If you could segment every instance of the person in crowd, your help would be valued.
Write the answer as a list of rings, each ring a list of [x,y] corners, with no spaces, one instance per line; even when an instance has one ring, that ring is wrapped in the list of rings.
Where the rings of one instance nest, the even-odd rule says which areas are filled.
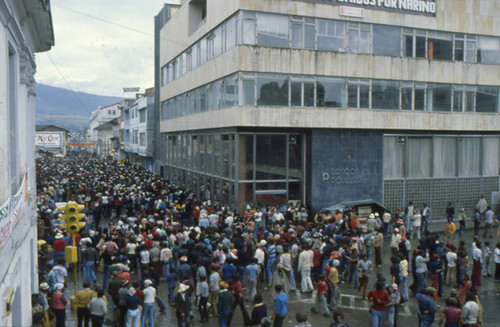
[[[297,322],[297,324],[293,327],[312,327],[312,326],[307,320],[307,314],[303,312],[298,312],[297,314],[296,312],[295,318]]]
[[[75,296],[75,305],[77,308],[77,321],[78,327],[82,327],[82,321],[85,327],[89,327],[90,318],[90,311],[88,305],[91,299],[96,296],[96,293],[90,289],[90,285],[88,281],[83,281],[83,289],[77,292]]]
[[[437,312],[437,308],[433,301],[434,293],[436,293],[436,289],[432,287],[428,287],[419,293],[416,296],[418,303],[418,314],[420,327],[430,327],[434,324],[435,314]]]
[[[68,302],[63,293],[64,284],[58,282],[55,286],[55,290],[52,296],[52,309],[55,315],[56,319],[56,327],[66,327],[66,306]]]
[[[368,293],[368,300],[370,304],[371,309],[372,321],[372,327],[382,327],[385,320],[387,308],[390,302],[388,293],[385,289],[384,283],[378,282],[376,284],[376,288],[372,290]]]
[[[444,321],[444,327],[459,327],[461,316],[462,311],[459,307],[458,299],[454,298],[449,298],[445,300],[446,308],[443,310],[442,315],[439,321],[439,327],[442,327]]]
[[[178,292],[175,296],[175,303],[176,315],[179,327],[189,327],[190,323],[190,302],[187,293],[189,286],[183,283],[182,282],[179,286]]]
[[[280,285],[276,285],[275,288],[276,293],[278,294],[275,303],[275,307],[274,312],[272,317],[273,317],[274,322],[273,327],[283,327],[283,325],[287,312],[288,299],[287,294],[283,292],[283,287]]]
[[[257,294],[254,296],[253,303],[254,305],[251,316],[251,326],[260,327],[268,327],[272,324],[267,314],[267,307],[263,302],[263,298],[261,294]]]
[[[91,299],[88,305],[90,312],[92,324],[93,327],[102,327],[103,325],[104,319],[107,313],[107,304],[105,300],[104,293],[104,289],[99,289],[97,292],[97,296]]]
[[[232,312],[233,305],[234,301],[232,293],[228,289],[228,283],[224,281],[220,283],[220,292],[218,293],[217,310],[219,314],[219,326],[224,327],[228,326],[227,322]]]

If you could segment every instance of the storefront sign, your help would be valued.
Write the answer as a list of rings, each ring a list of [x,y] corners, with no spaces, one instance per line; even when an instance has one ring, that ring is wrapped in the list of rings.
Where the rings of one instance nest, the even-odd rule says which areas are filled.
[[[436,4],[437,0],[302,0],[304,1],[318,3],[338,5],[347,5],[369,9],[376,9],[393,11],[405,14],[422,14],[435,16],[437,8]]]
[[[362,182],[362,178],[360,177],[357,169],[350,167],[352,168],[332,168],[331,170],[322,172],[322,182],[329,182],[333,184],[358,184]]]
[[[37,147],[46,148],[61,148],[63,139],[62,132],[36,132],[36,135],[35,144]]]
[[[342,16],[352,17],[359,18],[363,18],[364,16],[364,9],[362,8],[346,6],[340,6],[339,11],[339,15]]]
[[[21,217],[30,192],[28,182],[28,174],[26,173],[21,186],[18,192],[14,195],[9,198],[0,208],[0,248],[5,241],[9,238],[11,234]]]

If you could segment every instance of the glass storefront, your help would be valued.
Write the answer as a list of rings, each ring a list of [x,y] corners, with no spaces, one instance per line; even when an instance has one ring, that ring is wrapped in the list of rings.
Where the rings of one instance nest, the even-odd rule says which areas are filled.
[[[166,136],[165,162],[166,175],[170,177],[172,182],[192,190],[202,198],[224,206],[237,207],[241,211],[246,204],[252,203],[262,205],[276,205],[293,200],[305,201],[304,180],[304,174],[305,135],[293,133],[247,133],[229,132],[225,133],[183,134]]]

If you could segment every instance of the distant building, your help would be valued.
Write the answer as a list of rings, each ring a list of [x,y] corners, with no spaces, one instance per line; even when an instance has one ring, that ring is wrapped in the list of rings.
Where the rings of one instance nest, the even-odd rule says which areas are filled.
[[[122,147],[124,158],[129,162],[135,164],[139,164],[144,167],[149,171],[153,171],[153,145],[155,120],[154,111],[154,88],[150,88],[143,94],[138,94],[136,100],[132,102],[122,110],[122,115],[123,147]]]
[[[96,128],[101,125],[120,116],[120,110],[124,105],[124,101],[103,107],[99,107],[91,112],[90,120],[89,133],[88,137],[90,141],[95,142],[99,141],[98,133]]]
[[[31,295],[38,292],[37,215],[35,152],[35,81],[34,77],[36,70],[35,53],[49,51],[54,44],[54,35],[49,1],[33,0],[20,1],[16,0],[1,0],[0,5],[0,86],[0,300],[0,326],[32,326]],[[11,311],[6,311],[9,303]]]
[[[181,7],[167,20],[161,20],[156,35],[158,112],[160,116],[158,170],[176,182],[192,189],[206,199],[241,209],[247,203],[273,204],[296,200],[318,210],[343,201],[372,199],[393,210],[411,200],[418,206],[425,202],[431,205],[435,217],[444,217],[447,201],[472,210],[479,195],[499,190],[500,154],[500,8],[497,0],[466,1],[442,0],[409,1],[283,0],[184,0]]]
[[[70,132],[65,129],[55,125],[36,125],[35,128],[36,131],[35,136],[35,144],[36,150],[41,150],[54,153],[59,153],[66,156],[67,150],[66,144]]]

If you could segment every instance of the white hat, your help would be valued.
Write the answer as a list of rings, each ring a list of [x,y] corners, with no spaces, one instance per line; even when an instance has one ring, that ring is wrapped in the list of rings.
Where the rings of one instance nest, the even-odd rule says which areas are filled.
[[[150,279],[146,279],[144,282],[145,287],[146,286],[149,286],[153,284],[151,280]]]
[[[332,266],[334,267],[338,267],[340,263],[339,260],[335,259],[332,261]]]
[[[182,283],[179,286],[179,287],[178,291],[182,293],[183,292],[185,292],[188,288],[189,290],[189,286]]]
[[[136,292],[135,288],[131,287],[130,287],[128,291],[128,295],[130,296],[134,296]]]
[[[55,286],[56,291],[59,291],[63,289],[64,288],[64,284],[60,283],[56,283]]]

